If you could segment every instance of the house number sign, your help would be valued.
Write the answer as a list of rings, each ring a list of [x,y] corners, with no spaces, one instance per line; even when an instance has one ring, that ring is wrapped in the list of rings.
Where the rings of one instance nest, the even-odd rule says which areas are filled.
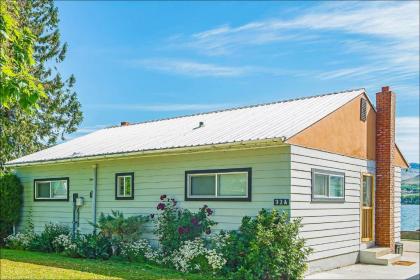
[[[277,206],[288,206],[289,204],[289,199],[274,199],[274,205]]]

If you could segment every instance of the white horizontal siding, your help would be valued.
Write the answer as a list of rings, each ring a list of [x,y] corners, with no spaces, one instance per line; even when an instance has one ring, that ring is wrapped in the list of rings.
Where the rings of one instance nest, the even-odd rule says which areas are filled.
[[[394,190],[395,194],[394,205],[394,226],[395,230],[394,234],[395,242],[399,242],[400,241],[401,233],[401,168],[399,167],[395,167],[394,170]]]
[[[109,213],[113,210],[120,210],[126,215],[148,215],[157,212],[156,208],[160,195],[165,194],[178,200],[181,207],[196,211],[205,204],[214,209],[213,219],[218,223],[214,229],[234,230],[239,228],[243,216],[254,216],[263,208],[273,208],[273,198],[290,198],[290,155],[288,146],[280,146],[272,148],[263,148],[250,150],[223,151],[148,157],[101,161],[97,161],[98,169],[97,210],[98,216],[101,212]],[[21,227],[30,213],[37,231],[41,230],[47,222],[58,222],[67,224],[71,227],[72,215],[72,206],[71,199],[72,193],[77,192],[85,198],[85,204],[81,209],[80,217],[81,221],[81,231],[88,232],[93,227],[88,223],[92,221],[91,200],[89,193],[93,187],[93,171],[92,164],[69,163],[44,166],[19,168],[17,173],[24,185],[24,218]],[[185,179],[185,170],[194,170],[233,168],[252,167],[252,202],[231,202],[213,201],[189,202],[184,201]],[[33,180],[37,178],[50,178],[53,177],[70,177],[70,202],[33,202]],[[134,200],[115,200],[115,174],[121,172],[134,172],[135,189],[134,194]],[[152,238],[153,225],[149,223],[146,227],[145,237]],[[278,209],[288,211],[288,207],[277,207]]]
[[[303,226],[301,234],[307,241],[307,245],[315,249],[309,259],[310,261],[342,254],[350,253],[359,251],[360,247],[360,191],[361,177],[362,173],[375,173],[375,166],[374,162],[344,156],[296,146],[291,146],[291,213],[292,217],[302,217],[302,222]],[[328,170],[345,173],[345,203],[323,203],[311,201],[311,182],[312,184],[311,172],[313,168]]]

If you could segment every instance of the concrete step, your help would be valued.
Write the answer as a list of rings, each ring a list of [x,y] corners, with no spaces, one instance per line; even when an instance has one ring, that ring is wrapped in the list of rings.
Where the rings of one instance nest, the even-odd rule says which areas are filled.
[[[388,265],[398,260],[399,260],[400,256],[399,254],[393,254],[391,253],[389,248],[378,247],[374,247],[372,248],[371,248],[360,251],[360,262],[366,264],[387,265]]]

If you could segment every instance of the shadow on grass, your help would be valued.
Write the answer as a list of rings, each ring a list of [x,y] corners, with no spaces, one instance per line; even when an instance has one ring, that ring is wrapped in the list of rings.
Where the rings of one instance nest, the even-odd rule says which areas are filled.
[[[4,249],[2,247],[0,255],[1,258],[13,261],[30,263],[47,266],[60,268],[71,269],[85,272],[89,272],[105,276],[110,276],[128,279],[189,279],[193,280],[210,279],[215,279],[210,275],[188,274],[182,274],[174,270],[147,263],[131,262],[111,260],[104,261],[100,260],[82,259],[71,258],[52,253],[43,253]]]

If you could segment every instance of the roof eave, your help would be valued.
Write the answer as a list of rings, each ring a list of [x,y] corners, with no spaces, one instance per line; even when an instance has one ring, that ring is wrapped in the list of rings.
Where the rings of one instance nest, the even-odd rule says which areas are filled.
[[[210,150],[208,151],[228,149],[245,149],[263,147],[277,146],[286,144],[285,141],[285,137],[277,137],[275,138],[271,138],[254,140],[240,141],[222,143],[191,146],[157,149],[153,149],[137,151],[114,153],[103,154],[88,156],[72,157],[46,160],[10,163],[5,163],[4,167],[21,167],[28,166],[45,165],[59,163],[100,160],[132,157],[144,155],[154,155],[173,154],[197,151],[203,151]]]

